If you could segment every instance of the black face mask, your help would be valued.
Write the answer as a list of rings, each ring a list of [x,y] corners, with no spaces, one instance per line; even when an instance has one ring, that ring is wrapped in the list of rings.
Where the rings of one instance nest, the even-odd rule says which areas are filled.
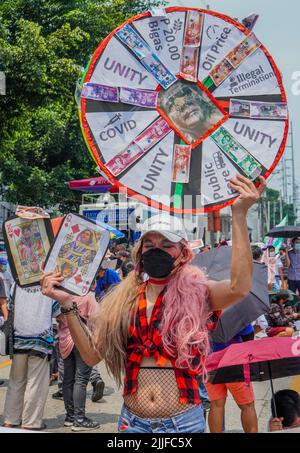
[[[168,276],[173,269],[175,260],[171,255],[164,251],[160,249],[156,248],[157,249],[152,249],[144,253],[142,256],[144,270],[150,277],[157,278],[164,278]]]

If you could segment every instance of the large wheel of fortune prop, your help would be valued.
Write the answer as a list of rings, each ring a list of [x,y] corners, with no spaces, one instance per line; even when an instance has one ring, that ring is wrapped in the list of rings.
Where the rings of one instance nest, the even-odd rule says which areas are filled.
[[[129,20],[116,29],[99,45],[90,62],[81,84],[81,125],[87,145],[101,171],[113,183],[126,188],[129,195],[157,208],[180,214],[208,212],[230,205],[237,196],[227,183],[238,172],[256,182],[259,175],[269,176],[277,165],[286,145],[289,124],[286,97],[280,73],[271,56],[253,32],[237,21],[218,13],[200,9],[171,7],[141,14]]]

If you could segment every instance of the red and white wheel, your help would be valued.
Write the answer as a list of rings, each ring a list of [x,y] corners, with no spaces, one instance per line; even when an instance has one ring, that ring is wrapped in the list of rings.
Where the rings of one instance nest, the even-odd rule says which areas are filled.
[[[228,185],[228,180],[238,172],[255,180],[260,173],[267,178],[275,168],[285,148],[289,125],[286,97],[279,70],[267,50],[249,30],[231,18],[212,11],[188,8],[166,8],[166,16],[152,16],[150,12],[134,17],[116,29],[99,45],[92,58],[83,81],[81,101],[81,120],[84,137],[96,163],[111,182],[127,189],[129,194],[155,207],[174,213],[195,213],[214,211],[232,203],[236,195]]]

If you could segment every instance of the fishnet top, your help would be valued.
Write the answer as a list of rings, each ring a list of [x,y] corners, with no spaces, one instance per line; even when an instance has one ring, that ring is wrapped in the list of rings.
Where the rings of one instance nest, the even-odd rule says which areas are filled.
[[[126,375],[124,385],[124,398],[128,395],[132,395],[137,391],[138,383],[138,378],[141,362],[143,357],[155,357],[157,366],[164,367],[169,360],[172,364],[177,384],[177,388],[179,393],[179,402],[182,404],[200,404],[201,402],[199,395],[199,385],[197,379],[197,373],[188,368],[177,368],[175,365],[176,357],[170,357],[163,348],[159,327],[162,318],[163,308],[163,297],[164,291],[159,295],[154,305],[149,325],[147,319],[146,283],[141,286],[139,297],[137,315],[132,314],[129,332],[129,339],[127,349]],[[201,356],[196,349],[192,363],[192,369],[197,368],[201,360]],[[215,328],[220,312],[215,312],[215,319],[211,320],[208,326],[209,331]]]
[[[182,413],[196,405],[194,404],[181,404],[179,398],[179,393],[175,376],[174,368],[148,367],[141,367],[138,376],[138,387],[139,391],[124,397],[124,402],[127,408],[138,417],[155,419],[156,418],[168,418]]]

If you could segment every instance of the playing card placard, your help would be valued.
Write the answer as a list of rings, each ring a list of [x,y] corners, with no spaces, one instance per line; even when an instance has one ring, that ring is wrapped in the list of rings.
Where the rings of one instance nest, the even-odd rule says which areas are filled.
[[[38,218],[30,220],[22,218],[18,216],[12,216],[3,223],[3,234],[10,268],[14,279],[20,287],[25,287],[38,285],[43,274],[41,265],[45,262],[47,254],[53,241],[53,234],[50,219],[44,218]]]
[[[110,237],[109,232],[93,222],[77,214],[68,214],[65,218],[56,237],[55,241],[47,257],[44,272],[60,271],[65,280],[62,283],[62,288],[69,292],[80,296],[84,296],[88,293],[99,268],[108,248]]]

